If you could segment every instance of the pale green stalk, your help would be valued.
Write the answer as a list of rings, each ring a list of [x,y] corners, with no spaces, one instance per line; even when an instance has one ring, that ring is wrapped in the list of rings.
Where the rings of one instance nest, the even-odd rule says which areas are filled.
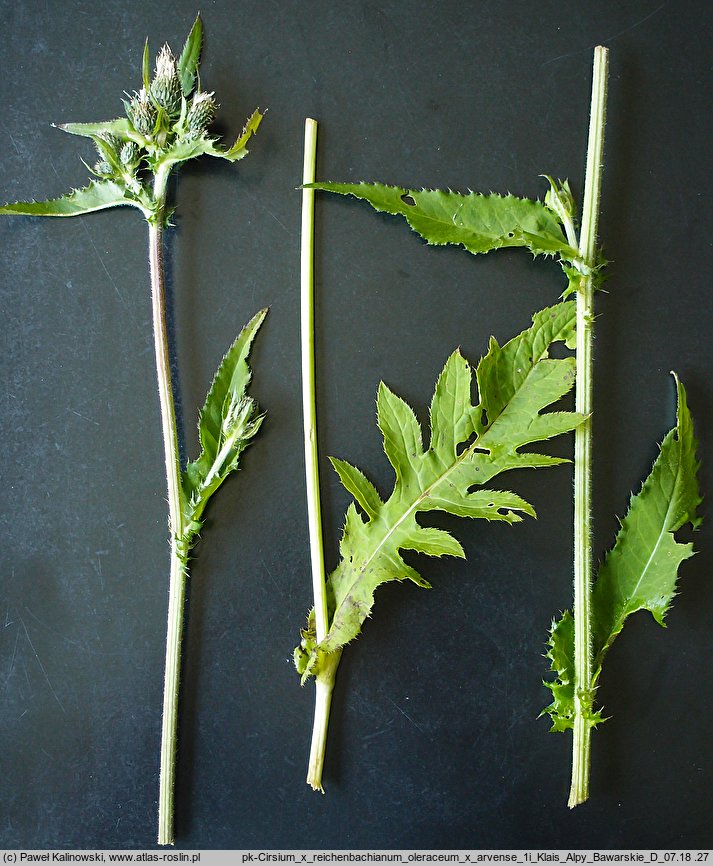
[[[592,622],[591,611],[592,555],[591,540],[592,488],[591,469],[592,463],[593,323],[594,269],[597,263],[596,242],[600,202],[607,89],[608,50],[600,45],[595,49],[590,123],[579,251],[588,272],[581,280],[577,294],[576,411],[588,417],[575,431],[574,468],[574,619],[575,641],[573,758],[571,787],[568,804],[571,808],[585,801],[589,795],[589,781],[592,726],[590,722],[594,697],[592,687]]]
[[[309,532],[317,641],[323,640],[328,629],[328,622],[323,545],[321,527],[321,513],[316,416],[315,364],[314,353],[314,190],[303,188],[302,197],[301,253],[301,319],[304,440]],[[317,122],[308,117],[305,122],[305,134],[303,184],[313,183],[315,178],[317,131]]]
[[[303,404],[306,480],[316,639],[318,644],[326,637],[329,627],[322,531],[316,414],[314,335],[314,189],[303,189],[301,244],[301,313]],[[341,652],[322,657],[316,676],[315,713],[307,779],[307,783],[315,790],[323,791],[321,781],[334,679]],[[313,183],[315,179],[317,133],[317,122],[308,117],[305,122],[305,134],[303,184]]]

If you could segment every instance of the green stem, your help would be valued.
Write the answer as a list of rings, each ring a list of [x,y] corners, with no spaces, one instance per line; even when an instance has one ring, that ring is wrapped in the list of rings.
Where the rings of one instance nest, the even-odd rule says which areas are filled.
[[[326,591],[324,556],[321,526],[321,511],[316,414],[315,364],[314,349],[314,189],[303,189],[301,241],[301,314],[303,405],[305,458],[308,518],[314,600],[316,635],[318,644],[325,638],[329,626]],[[303,183],[313,183],[315,179],[317,128],[317,122],[308,117],[305,122],[305,143]]]
[[[323,547],[317,437],[314,341],[314,190],[303,189],[301,245],[301,313],[303,404],[306,480],[316,640],[319,645],[326,637],[329,627],[329,620]],[[341,655],[341,651],[321,656],[316,674],[315,713],[307,779],[312,788],[323,792],[321,781],[334,679]],[[307,117],[305,124],[305,138],[303,184],[313,183],[315,179],[316,163],[317,121]]]
[[[149,223],[149,256],[155,353],[161,414],[168,496],[171,551],[165,675],[161,748],[158,844],[173,844],[174,838],[173,826],[176,748],[181,645],[186,585],[186,570],[184,558],[179,547],[179,540],[184,535],[183,502],[177,429],[170,367],[165,308],[165,293],[163,251],[163,226],[167,172],[156,176],[154,188],[156,207],[154,218]]]
[[[588,416],[586,421],[575,430],[574,469],[574,706],[575,711],[573,741],[572,779],[568,804],[570,809],[588,799],[591,747],[591,717],[593,700],[592,673],[592,627],[591,604],[592,564],[591,533],[592,495],[591,477],[592,455],[593,339],[594,305],[594,272],[597,256],[596,244],[601,188],[608,66],[608,50],[600,45],[595,50],[591,109],[582,221],[579,248],[581,259],[591,272],[582,277],[577,295],[576,411]]]
[[[319,668],[315,678],[315,710],[307,778],[307,783],[315,790],[324,793],[322,782],[322,776],[332,695],[336,673],[342,654],[341,649],[329,654],[320,655]]]

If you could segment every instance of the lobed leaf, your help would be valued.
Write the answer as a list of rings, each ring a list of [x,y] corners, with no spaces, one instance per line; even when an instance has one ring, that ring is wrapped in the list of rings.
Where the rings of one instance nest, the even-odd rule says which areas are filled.
[[[696,456],[697,443],[683,385],[676,379],[678,403],[677,424],[664,438],[657,458],[639,493],[632,496],[627,514],[623,520],[614,545],[601,564],[591,595],[593,630],[594,669],[589,691],[593,699],[606,653],[622,628],[627,617],[639,610],[648,610],[661,626],[675,595],[679,566],[693,554],[693,544],[677,542],[674,534],[687,523],[696,529],[700,522],[696,512],[701,501],[697,477],[699,465]],[[572,616],[567,611],[551,631],[548,654],[557,678],[545,684],[553,691],[554,701],[546,710],[553,719],[552,731],[572,728],[574,711],[574,635],[568,624]],[[591,725],[603,721],[599,713],[591,712]]]
[[[74,190],[58,198],[42,201],[17,202],[0,206],[0,214],[61,217],[75,216],[122,205],[132,205],[144,210],[140,203],[127,195],[125,188],[110,180],[93,181],[86,187]]]
[[[463,194],[451,191],[410,189],[376,183],[344,183],[322,182],[307,185],[308,187],[356,197],[370,203],[375,210],[404,217],[412,229],[432,245],[457,244],[474,254],[484,253],[504,247],[525,247],[535,255],[558,255],[566,261],[578,259],[578,251],[570,247],[555,213],[542,202],[508,195],[471,193]]]
[[[267,313],[266,308],[255,315],[243,329],[224,357],[216,373],[199,416],[199,436],[201,452],[198,458],[187,465],[182,480],[186,514],[187,536],[184,540],[187,549],[193,536],[199,531],[201,517],[209,499],[231,472],[237,469],[239,457],[259,429],[264,416],[258,414],[257,404],[245,393],[252,377],[247,360],[252,343]]]
[[[382,382],[377,397],[378,425],[382,433],[385,453],[395,472],[395,485],[386,502],[361,472],[343,461],[332,460],[341,481],[363,510],[363,518],[353,502],[348,509],[340,547],[341,561],[326,581],[331,623],[325,639],[319,644],[305,638],[295,654],[304,677],[318,668],[320,654],[336,652],[359,634],[362,624],[372,609],[375,589],[383,582],[408,579],[425,588],[429,583],[401,557],[401,550],[412,550],[433,556],[464,556],[461,544],[446,531],[419,525],[417,513],[439,510],[460,516],[516,522],[526,514],[535,516],[531,505],[515,494],[482,486],[507,469],[558,464],[561,459],[519,451],[521,445],[575,428],[584,419],[575,412],[540,413],[571,388],[573,383],[571,359],[547,359],[548,348],[555,341],[569,341],[574,327],[575,305],[568,301],[535,315],[532,326],[501,348],[494,340],[476,370],[480,401],[476,407],[471,402],[472,369],[457,350],[449,358],[437,382],[430,412],[430,446],[424,450],[422,431],[411,408]],[[489,389],[502,388],[508,399],[498,401]]]

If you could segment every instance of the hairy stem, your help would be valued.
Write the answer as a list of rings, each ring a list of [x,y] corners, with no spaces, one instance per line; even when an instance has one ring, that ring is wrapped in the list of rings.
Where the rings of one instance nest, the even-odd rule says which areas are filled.
[[[151,284],[154,339],[167,482],[171,547],[170,578],[161,748],[158,844],[173,844],[174,836],[173,825],[176,747],[181,644],[186,584],[186,571],[184,558],[179,548],[179,540],[184,535],[183,518],[183,504],[177,429],[171,378],[165,308],[165,294],[163,252],[163,213],[165,202],[166,174],[156,177],[154,192],[157,205],[156,219],[149,222],[149,257]]]
[[[591,717],[593,700],[592,677],[592,630],[591,607],[592,560],[591,537],[592,489],[591,482],[592,452],[593,340],[593,323],[594,269],[597,263],[596,244],[601,188],[608,66],[608,50],[600,45],[595,49],[591,108],[582,220],[579,249],[581,258],[590,271],[581,281],[577,295],[576,410],[589,418],[575,430],[574,471],[574,627],[575,633],[574,666],[574,721],[572,779],[568,804],[570,809],[588,799],[591,744]]]

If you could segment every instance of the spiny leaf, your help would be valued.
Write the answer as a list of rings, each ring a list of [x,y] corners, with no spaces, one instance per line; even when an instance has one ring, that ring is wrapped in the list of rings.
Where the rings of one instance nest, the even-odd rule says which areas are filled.
[[[377,491],[360,470],[346,462],[337,458],[329,457],[330,462],[337,473],[342,484],[364,510],[368,517],[375,517],[383,503]]]
[[[74,216],[122,205],[132,205],[143,209],[137,201],[128,197],[125,189],[117,183],[107,180],[93,181],[87,186],[81,189],[76,189],[58,198],[39,202],[35,201],[11,203],[0,207],[0,214],[63,217]]]
[[[571,359],[547,359],[550,344],[570,339],[574,327],[575,305],[569,301],[535,315],[532,326],[501,348],[494,340],[476,370],[481,402],[476,407],[471,404],[471,369],[457,350],[448,360],[438,380],[431,406],[431,434],[429,447],[424,450],[421,429],[411,408],[382,382],[377,398],[378,424],[384,440],[384,451],[397,476],[393,491],[385,503],[364,475],[344,461],[332,460],[342,482],[363,509],[364,519],[353,502],[348,509],[340,549],[341,561],[326,583],[331,620],[327,636],[319,645],[304,639],[297,655],[303,676],[315,672],[320,654],[335,652],[358,635],[363,622],[370,613],[376,586],[388,581],[409,579],[421,587],[429,585],[417,571],[403,560],[400,550],[413,550],[433,556],[463,556],[462,546],[446,531],[422,526],[416,520],[417,513],[438,510],[457,515],[514,523],[525,514],[534,515],[533,507],[512,492],[487,489],[482,486],[506,469],[554,465],[562,459],[519,451],[521,445],[572,429],[582,421],[582,416],[571,412],[539,414],[573,387]],[[503,401],[489,391],[495,386],[508,396]]]
[[[183,475],[183,487],[189,520],[195,525],[190,528],[190,537],[200,529],[200,520],[208,500],[231,472],[237,468],[239,456],[259,429],[263,416],[259,415],[257,404],[245,394],[252,376],[247,359],[254,338],[267,313],[266,308],[257,313],[243,329],[223,359],[215,375],[199,417],[200,457],[188,464]]]
[[[552,718],[551,732],[560,732],[573,728],[574,711],[574,621],[571,612],[566,610],[558,620],[553,620],[547,645],[548,649],[546,657],[550,659],[552,671],[556,673],[556,680],[544,682],[545,686],[551,690],[553,695],[553,703],[542,711],[541,716],[548,712]]]
[[[650,611],[656,621],[663,626],[665,615],[674,597],[678,568],[683,561],[693,555],[693,544],[676,542],[674,533],[689,522],[695,529],[699,524],[697,510],[701,500],[697,477],[699,463],[696,458],[697,443],[683,385],[676,379],[678,406],[677,426],[667,434],[661,445],[660,454],[639,493],[632,497],[627,515],[623,520],[614,545],[601,566],[596,584],[593,589],[595,659],[599,668],[604,654],[630,614],[642,609]]]
[[[213,145],[204,151],[208,155],[223,158],[233,162],[242,159],[248,152],[246,145],[252,137],[257,131],[264,116],[257,108],[248,119],[241,134],[230,148],[226,150],[222,150]]]
[[[466,195],[451,191],[409,189],[377,183],[341,183],[325,182],[308,185],[309,187],[352,196],[369,202],[377,211],[403,216],[414,231],[432,245],[459,244],[472,253],[478,254],[505,247],[527,247],[533,254],[558,255],[566,261],[578,258],[578,251],[570,247],[555,214],[541,202],[512,196],[487,195],[471,192]]]
[[[113,120],[90,123],[70,123],[52,124],[54,127],[70,134],[94,139],[98,136],[105,135],[111,135],[125,141],[131,140],[138,141],[143,141],[143,137],[136,133],[127,118],[118,118]]]
[[[592,699],[600,676],[605,655],[629,615],[639,610],[648,610],[663,627],[665,615],[675,596],[679,565],[693,554],[693,544],[677,542],[674,534],[687,523],[696,529],[700,522],[696,512],[701,501],[697,477],[699,464],[696,458],[697,443],[683,385],[676,379],[678,402],[677,424],[664,438],[657,458],[639,493],[633,496],[613,547],[604,559],[592,590],[594,671],[589,689]],[[572,615],[567,613],[552,628],[548,653],[556,679],[545,684],[553,691],[554,701],[546,710],[553,718],[553,730],[564,730],[572,725],[574,710],[573,702],[574,636],[568,625]],[[603,721],[601,714],[592,712],[591,724]]]
[[[199,64],[203,38],[203,32],[202,21],[198,15],[187,38],[178,61],[178,71],[183,95],[187,98],[194,88],[197,69]]]

